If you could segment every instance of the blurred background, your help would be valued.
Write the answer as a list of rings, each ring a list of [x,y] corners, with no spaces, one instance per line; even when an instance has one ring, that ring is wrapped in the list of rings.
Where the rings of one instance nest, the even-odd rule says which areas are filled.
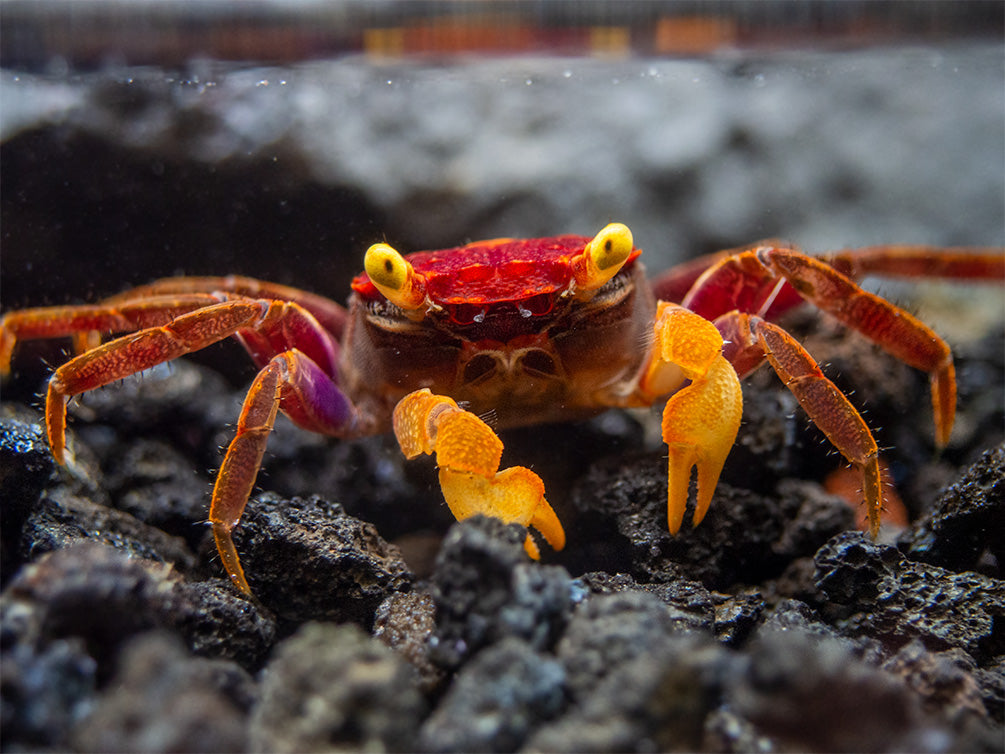
[[[491,2],[50,2],[0,1],[0,194],[3,308],[86,301],[165,275],[241,273],[301,286],[344,300],[368,244],[385,239],[405,252],[497,236],[590,234],[614,219],[629,224],[652,272],[694,255],[777,235],[815,251],[886,242],[1005,245],[1005,94],[1002,2]]]

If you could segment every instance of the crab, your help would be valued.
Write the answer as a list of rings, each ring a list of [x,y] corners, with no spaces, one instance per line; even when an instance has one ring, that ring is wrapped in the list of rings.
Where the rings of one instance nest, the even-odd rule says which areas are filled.
[[[536,530],[555,551],[565,547],[565,534],[537,474],[520,465],[499,470],[503,447],[495,429],[584,417],[609,408],[663,404],[662,431],[668,454],[668,529],[677,534],[684,520],[693,474],[696,478],[692,524],[697,526],[705,515],[742,418],[741,379],[767,361],[812,419],[859,474],[872,536],[878,532],[883,501],[878,447],[861,415],[793,336],[771,320],[805,300],[871,339],[890,354],[930,375],[936,445],[946,445],[954,422],[956,388],[951,348],[923,322],[854,282],[866,274],[922,276],[1001,281],[1005,275],[1002,249],[941,249],[919,246],[879,246],[815,258],[781,242],[769,241],[700,258],[648,281],[629,228],[614,222],[595,235],[480,241],[456,248],[403,255],[381,242],[366,251],[363,273],[354,278],[348,308],[306,291],[244,277],[180,277],[160,280],[91,305],[46,307],[9,312],[0,323],[0,373],[7,374],[17,340],[73,336],[78,355],[55,370],[48,383],[44,421],[52,455],[62,465],[66,459],[66,404],[71,397],[235,336],[260,369],[250,388],[214,485],[208,517],[225,572],[240,591],[252,594],[231,536],[250,497],[278,411],[304,429],[344,439],[393,430],[405,456],[435,455],[443,498],[458,520],[480,513]],[[524,545],[532,558],[540,557],[537,543],[529,531]]]

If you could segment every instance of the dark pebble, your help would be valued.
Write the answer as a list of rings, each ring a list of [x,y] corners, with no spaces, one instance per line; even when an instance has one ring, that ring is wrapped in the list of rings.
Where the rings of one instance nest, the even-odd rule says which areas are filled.
[[[381,539],[374,526],[347,515],[339,505],[318,497],[284,499],[270,492],[249,500],[240,524],[234,532],[234,540],[252,590],[258,599],[284,621],[295,622],[316,619],[356,622],[371,626],[375,609],[390,593],[410,589],[411,575],[397,548]],[[220,568],[213,550],[213,566]]]
[[[21,531],[26,520],[38,503],[39,498],[55,467],[43,429],[37,421],[21,420],[0,414],[0,499],[3,503],[0,507],[0,577],[5,582],[23,561],[19,553]]]
[[[509,637],[481,651],[461,669],[441,703],[424,724],[420,732],[418,749],[431,752],[515,752],[541,723],[557,716],[565,704],[565,674],[562,664],[552,656],[536,651],[525,642],[514,637]]]
[[[893,547],[871,543],[860,533],[850,532],[834,538],[817,553],[817,585],[833,603],[833,622],[844,634],[868,636],[880,640],[893,652],[913,639],[919,639],[931,650],[958,648],[965,651],[981,664],[1005,652],[1005,582],[970,572],[957,573],[923,563],[908,560]]]
[[[564,628],[572,605],[571,579],[563,567],[533,565],[523,549],[526,529],[479,515],[454,525],[444,540],[432,577],[433,593],[437,611],[437,627],[433,638],[435,662],[446,668],[454,669],[480,648],[510,636],[525,640],[535,649],[550,649]]]
[[[577,587],[587,591],[580,599],[587,599],[588,595],[644,592],[654,596],[663,602],[675,630],[692,630],[712,632],[717,609],[713,595],[699,582],[681,578],[669,582],[637,583],[629,574],[611,574],[604,572],[592,572],[583,575],[574,582]]]
[[[392,594],[378,607],[374,623],[374,636],[382,641],[411,663],[419,675],[420,688],[427,694],[436,692],[446,679],[446,673],[433,662],[431,655],[431,640],[436,624],[435,606],[432,596],[425,593],[411,592]]]
[[[893,751],[931,749],[925,742],[929,731],[918,698],[904,692],[903,684],[891,676],[856,659],[843,643],[826,637],[791,630],[764,632],[751,644],[745,670],[734,679],[727,692],[729,706],[757,726],[760,731],[781,743],[786,751]],[[930,733],[937,737],[943,735],[937,728]],[[935,750],[946,750],[947,740]]]
[[[645,649],[610,667],[606,675],[593,686],[581,689],[584,697],[561,718],[542,727],[528,742],[523,750],[535,752],[631,752],[696,751],[702,747],[706,719],[717,706],[723,684],[736,661],[727,650],[710,639],[695,633],[663,637],[645,645]]]
[[[20,571],[0,597],[0,616],[5,642],[42,646],[54,640],[77,636],[107,675],[124,643],[132,636],[158,627],[176,632],[195,650],[210,656],[236,659],[249,668],[258,664],[274,640],[276,624],[270,616],[258,610],[253,603],[236,595],[225,582],[199,584],[186,581],[168,564],[132,557],[108,546],[87,542],[51,552]]]
[[[262,676],[260,698],[251,720],[250,747],[253,752],[298,752],[413,751],[420,722],[426,711],[414,669],[396,653],[355,626],[323,623],[307,623],[277,647],[275,655]]]
[[[779,574],[794,557],[810,555],[831,536],[850,527],[853,513],[841,499],[825,494],[816,484],[793,482],[780,485],[778,494],[767,496],[720,482],[702,525],[692,528],[688,513],[680,533],[672,537],[667,528],[667,476],[664,453],[608,460],[592,467],[575,488],[572,499],[588,524],[583,536],[607,539],[614,567],[627,569],[640,581],[671,581],[684,577],[702,582],[708,589],[727,590],[738,584],[752,584]]]
[[[95,692],[97,665],[77,637],[52,641],[41,647],[28,642],[19,642],[4,647],[0,655],[3,681],[0,685],[0,721],[5,742],[15,741],[24,749],[39,750],[60,749],[66,746],[72,727],[90,711]]]
[[[956,571],[978,569],[983,555],[988,554],[994,558],[996,574],[1000,574],[1005,560],[1005,451],[1004,444],[985,452],[977,462],[964,471],[960,478],[945,490],[931,509],[902,535],[899,541],[900,550],[909,558]]]
[[[90,713],[77,725],[72,737],[75,749],[84,752],[240,752],[247,750],[247,720],[256,692],[251,677],[237,665],[228,661],[191,657],[178,637],[162,632],[152,632],[133,639],[124,649],[119,660],[119,668],[105,691],[98,696]]]
[[[33,561],[45,553],[65,548],[77,542],[90,541],[107,545],[135,557],[169,564],[182,573],[188,573],[195,567],[196,557],[181,538],[169,535],[162,530],[146,524],[129,514],[97,503],[75,494],[66,486],[58,486],[48,490],[23,526],[21,537],[21,554],[26,561]]]
[[[594,595],[578,605],[557,648],[557,654],[566,666],[569,690],[573,698],[585,699],[599,683],[618,668],[638,657],[646,654],[663,640],[679,631],[681,627],[658,596],[641,591],[623,592]]]

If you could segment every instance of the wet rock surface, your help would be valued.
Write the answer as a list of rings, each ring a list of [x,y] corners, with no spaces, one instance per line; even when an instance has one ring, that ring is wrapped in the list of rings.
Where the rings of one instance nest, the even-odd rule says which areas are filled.
[[[455,525],[442,501],[432,460],[405,462],[390,435],[339,442],[304,433],[280,417],[255,491],[234,537],[256,597],[238,594],[223,573],[205,523],[212,480],[255,370],[240,347],[225,344],[70,401],[70,463],[57,468],[44,441],[38,397],[50,366],[66,360],[66,344],[20,344],[0,415],[0,717],[4,751],[1000,751],[1005,713],[1005,597],[1002,578],[1003,358],[1000,323],[980,339],[969,308],[950,296],[942,319],[970,332],[955,351],[960,390],[957,429],[945,450],[933,449],[927,379],[810,309],[785,322],[867,415],[906,510],[908,526],[885,525],[879,545],[852,531],[856,511],[828,488],[830,472],[844,465],[768,369],[744,382],[745,420],[706,520],[672,538],[666,530],[666,461],[651,414],[608,413],[588,421],[507,432],[504,461],[540,472],[569,539],[566,549],[534,564],[523,551],[524,530],[480,517]],[[904,129],[921,121],[904,85],[890,95],[877,57],[832,71],[687,63],[685,76],[655,65],[640,77],[668,87],[649,100],[685,114],[698,144],[664,138],[623,99],[602,66],[588,70],[589,107],[534,110],[521,92],[582,78],[579,67],[541,79],[507,70],[500,102],[485,100],[481,136],[427,138],[397,117],[396,69],[356,65],[320,76],[341,105],[317,109],[319,92],[258,86],[276,70],[244,72],[213,87],[168,84],[158,73],[78,82],[77,95],[96,107],[20,130],[3,144],[4,307],[91,300],[162,274],[242,272],[323,291],[345,291],[365,245],[389,233],[411,248],[499,234],[541,235],[626,219],[661,262],[779,232],[819,246],[877,242],[1000,243],[1000,169],[986,155],[1000,148],[1000,65],[993,55],[995,87],[976,113],[955,77],[938,113],[966,112],[966,148],[936,166],[934,185],[916,175],[930,161],[902,159]],[[550,125],[584,113],[634,125],[615,140],[639,148],[627,156],[595,142],[572,162],[622,177],[608,196],[576,194],[596,185],[542,160],[550,150],[535,146],[511,167],[495,142],[546,144]],[[850,101],[893,118],[895,172],[886,175],[842,115]],[[755,95],[758,78],[791,88],[841,80],[841,98],[784,107]],[[947,50],[934,58],[914,52],[903,61],[911,71],[987,70],[988,53]],[[360,91],[375,82],[387,93],[365,115],[375,132],[347,123]],[[395,145],[393,162],[411,155],[424,170],[387,171],[386,139],[413,129],[416,140]],[[693,83],[704,76],[727,98],[681,108]],[[291,130],[255,130],[286,105],[300,116]],[[994,111],[990,148],[978,144],[984,107]],[[256,114],[252,131],[243,133],[229,107]],[[695,112],[728,118],[710,131],[691,119]],[[488,167],[452,150],[451,141],[491,158]],[[436,78],[423,69],[408,79],[425,94]],[[472,99],[466,86],[445,85],[454,104]],[[828,135],[828,148],[799,136],[816,126]],[[910,144],[941,143],[945,131],[936,127]],[[37,275],[66,256],[64,275]],[[793,158],[782,171],[767,167],[770,156]],[[487,169],[504,182],[479,190]],[[318,118],[325,126],[309,140],[300,138]],[[964,193],[955,203],[934,187]],[[411,115],[433,115],[426,99]]]
[[[319,498],[284,500],[273,494],[265,494],[248,503],[240,529],[235,533],[234,542],[243,557],[250,586],[260,600],[286,622],[300,623],[310,618],[369,623],[377,607],[389,594],[410,588],[411,576],[397,548],[384,542],[373,526],[347,515],[338,504]]]
[[[934,649],[960,648],[979,661],[985,662],[1005,653],[1005,582],[971,572],[955,572],[907,560],[895,548],[871,543],[859,533],[847,533],[834,538],[816,553],[817,585],[826,595],[838,626],[847,634],[868,636],[895,647],[919,637],[925,645]]]

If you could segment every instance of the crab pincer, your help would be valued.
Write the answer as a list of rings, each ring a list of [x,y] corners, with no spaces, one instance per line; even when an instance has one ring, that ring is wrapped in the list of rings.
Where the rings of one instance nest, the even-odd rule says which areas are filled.
[[[436,454],[439,467],[439,480],[446,503],[457,520],[463,520],[479,513],[510,523],[536,528],[554,550],[562,550],[565,544],[565,533],[554,511],[544,496],[544,484],[536,474],[525,467],[517,466],[499,471],[503,445],[491,428],[475,415],[462,409],[450,397],[435,395],[426,388],[405,396],[396,406],[393,419],[394,430],[403,454],[410,459],[422,454]],[[541,554],[529,533],[524,543],[527,552],[535,561]]]
[[[694,527],[700,523],[708,509],[721,472],[737,434],[742,416],[742,392],[735,370],[723,355],[723,338],[714,325],[701,317],[675,304],[659,302],[654,326],[655,342],[650,363],[640,388],[655,395],[665,390],[664,381],[669,378],[678,383],[682,377],[690,382],[669,397],[664,409],[662,425],[663,439],[668,449],[668,525],[671,533],[677,533],[683,521],[689,494],[692,467],[697,469],[696,503],[692,520]]]

